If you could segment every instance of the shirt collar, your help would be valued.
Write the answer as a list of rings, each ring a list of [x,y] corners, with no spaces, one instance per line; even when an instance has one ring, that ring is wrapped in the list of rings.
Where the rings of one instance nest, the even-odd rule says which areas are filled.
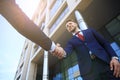
[[[82,31],[80,29],[77,33],[80,32]],[[73,33],[72,34],[72,35],[76,35],[76,33]]]

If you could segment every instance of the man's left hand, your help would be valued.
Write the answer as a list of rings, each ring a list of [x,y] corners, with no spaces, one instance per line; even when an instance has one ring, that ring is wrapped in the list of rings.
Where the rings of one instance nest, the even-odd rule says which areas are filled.
[[[116,77],[120,77],[120,64],[118,60],[113,58],[110,62],[110,69],[113,70],[114,70],[113,76],[114,75]]]

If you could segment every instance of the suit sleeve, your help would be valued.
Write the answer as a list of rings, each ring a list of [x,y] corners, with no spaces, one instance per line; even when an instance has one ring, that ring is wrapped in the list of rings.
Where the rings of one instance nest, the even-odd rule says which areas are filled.
[[[9,23],[20,33],[27,38],[39,45],[44,49],[48,51],[49,50],[51,49],[52,42],[40,29],[37,25],[33,23],[34,22],[30,20],[18,6],[15,2],[14,0],[0,0],[0,14],[2,14],[2,16],[6,18]]]
[[[104,37],[94,30],[92,28],[91,30],[94,36],[99,43],[106,51],[111,57],[116,56],[117,56],[117,55],[113,49],[110,45],[110,43],[105,39],[104,38]]]
[[[66,53],[66,55],[67,55],[71,54],[73,50],[73,46],[71,42],[69,40],[65,48],[64,49]]]

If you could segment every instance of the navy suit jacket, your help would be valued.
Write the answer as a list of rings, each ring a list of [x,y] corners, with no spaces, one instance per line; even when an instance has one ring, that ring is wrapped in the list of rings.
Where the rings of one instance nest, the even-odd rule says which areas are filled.
[[[90,70],[91,68],[91,60],[89,52],[90,51],[97,57],[105,62],[109,64],[111,59],[111,57],[116,56],[117,56],[116,54],[108,42],[109,41],[107,41],[99,34],[94,30],[90,28],[82,31],[85,39],[85,41],[80,40],[79,38],[74,35],[68,42],[65,48],[64,48],[68,56],[73,51],[75,51],[76,52],[78,60],[78,62],[80,69],[81,75],[87,74]]]

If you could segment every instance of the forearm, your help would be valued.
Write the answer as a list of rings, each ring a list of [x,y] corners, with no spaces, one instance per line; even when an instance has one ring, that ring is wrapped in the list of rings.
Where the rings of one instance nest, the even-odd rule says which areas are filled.
[[[40,28],[31,21],[22,11],[14,1],[15,0],[8,1],[10,0],[1,0],[0,3],[0,14],[2,14],[2,16],[6,18],[9,23],[20,33],[27,38],[39,45],[46,50],[50,50],[52,42],[40,29]]]

